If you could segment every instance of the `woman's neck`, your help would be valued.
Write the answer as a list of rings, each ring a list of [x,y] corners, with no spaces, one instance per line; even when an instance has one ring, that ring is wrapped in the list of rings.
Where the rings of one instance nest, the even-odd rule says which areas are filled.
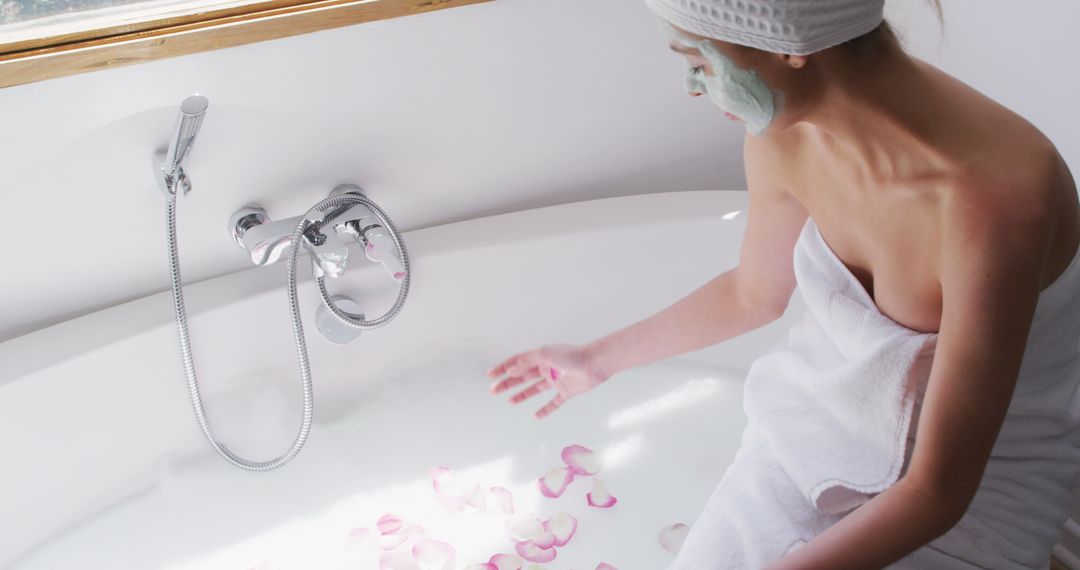
[[[823,143],[859,168],[869,183],[919,178],[939,173],[949,165],[950,161],[944,151],[952,134],[947,130],[940,89],[922,65],[896,45],[871,58],[854,56],[840,50],[822,54],[818,61],[823,87],[815,104],[801,119]]]

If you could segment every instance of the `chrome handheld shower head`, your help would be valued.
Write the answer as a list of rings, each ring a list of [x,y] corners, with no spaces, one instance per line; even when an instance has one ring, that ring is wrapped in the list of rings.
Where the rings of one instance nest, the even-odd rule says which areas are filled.
[[[160,166],[162,181],[165,190],[171,194],[175,194],[177,186],[183,186],[185,194],[190,188],[190,184],[184,173],[184,167],[204,118],[208,105],[208,99],[201,95],[196,94],[185,98],[181,105],[167,150],[161,159]]]

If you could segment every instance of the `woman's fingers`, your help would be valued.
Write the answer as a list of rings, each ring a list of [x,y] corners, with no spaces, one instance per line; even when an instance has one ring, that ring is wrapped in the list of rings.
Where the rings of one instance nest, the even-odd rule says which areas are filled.
[[[535,415],[538,419],[542,419],[560,407],[566,400],[561,393],[555,396],[552,400],[537,411]]]
[[[515,376],[520,375],[529,370],[539,367],[547,368],[548,363],[546,358],[542,355],[541,349],[536,349],[519,355],[512,365],[507,369],[507,373]],[[545,374],[546,370],[542,370]]]
[[[520,355],[514,355],[491,369],[487,373],[490,378],[497,378],[507,373],[507,370]]]
[[[542,379],[528,388],[510,398],[510,402],[516,404],[545,390],[551,387],[550,381]]]
[[[569,344],[543,347],[514,355],[489,370],[487,374],[497,380],[489,386],[492,394],[499,394],[513,387],[532,381],[531,385],[509,399],[510,403],[517,404],[549,388],[556,388],[554,397],[534,413],[536,419],[542,419],[554,412],[574,395],[588,389],[597,383],[591,371],[575,368],[583,358],[579,350]],[[565,377],[571,377],[571,383],[567,383]],[[506,378],[498,380],[504,373]],[[579,373],[581,377],[573,378]]]
[[[530,380],[540,377],[540,373],[538,368],[533,368],[521,376],[511,376],[501,381],[496,382],[490,386],[490,389],[493,394],[498,394],[510,388],[518,385]]]
[[[489,376],[496,378],[504,374],[511,376],[522,376],[529,370],[538,364],[536,350],[512,356],[488,372]]]

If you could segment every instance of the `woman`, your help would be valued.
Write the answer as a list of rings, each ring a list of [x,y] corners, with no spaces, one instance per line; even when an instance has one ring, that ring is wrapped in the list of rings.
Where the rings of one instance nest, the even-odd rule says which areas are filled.
[[[979,490],[1019,381],[1039,364],[1029,360],[1080,351],[1075,335],[1050,353],[1039,307],[1051,285],[1080,272],[1080,210],[1075,183],[1054,145],[1029,122],[958,80],[905,53],[882,16],[882,0],[646,0],[670,32],[671,48],[687,60],[689,94],[706,95],[732,119],[746,124],[745,165],[749,189],[749,216],[739,264],[662,312],[585,346],[552,345],[512,356],[491,370],[494,394],[528,382],[510,401],[514,404],[553,388],[554,397],[535,414],[540,418],[627,368],[709,346],[765,325],[782,315],[796,286],[793,253],[808,224],[815,225],[829,248],[861,285],[878,311],[906,330],[937,335],[909,465],[900,480],[795,547],[771,553],[770,568],[901,568],[1046,567],[1054,535],[1031,528],[1058,528],[1068,513],[1070,485],[1079,473],[1074,424],[1061,428],[1069,440],[1068,477],[1015,492],[1057,509],[1002,538],[980,542],[978,533],[1002,530],[980,515],[997,499],[997,508],[1011,508],[1013,498]],[[699,528],[720,507],[724,493],[737,494],[728,481],[709,502],[672,568],[720,568],[714,537]],[[1055,399],[1076,398],[1080,369],[1074,365],[1056,372]],[[1080,318],[1055,315],[1054,330],[1078,335]],[[1080,292],[1054,287],[1054,305],[1074,307]],[[1049,418],[1061,425],[1080,416],[1080,398],[1073,412]]]

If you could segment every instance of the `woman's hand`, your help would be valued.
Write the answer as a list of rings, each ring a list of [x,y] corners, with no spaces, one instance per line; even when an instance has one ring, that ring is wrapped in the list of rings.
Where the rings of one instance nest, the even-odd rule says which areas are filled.
[[[609,376],[597,367],[583,347],[566,344],[546,346],[512,356],[490,370],[488,376],[496,379],[505,374],[509,377],[491,384],[490,389],[493,394],[500,394],[510,388],[529,381],[536,380],[532,385],[510,398],[511,403],[516,404],[554,386],[557,392],[555,397],[535,413],[536,417],[541,420],[572,397],[588,391],[605,381]]]

